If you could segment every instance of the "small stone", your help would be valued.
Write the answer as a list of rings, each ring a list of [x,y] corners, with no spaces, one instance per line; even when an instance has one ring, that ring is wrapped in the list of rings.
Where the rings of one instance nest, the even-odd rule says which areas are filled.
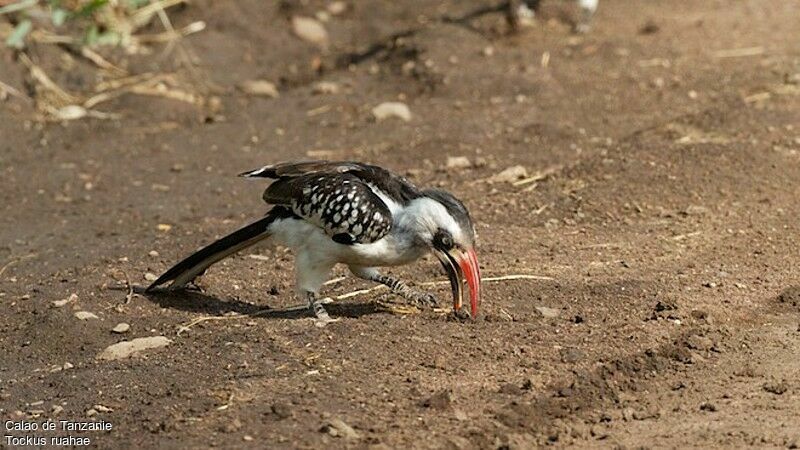
[[[60,300],[54,301],[52,302],[54,306],[54,307],[59,308],[65,306],[66,304],[74,302],[78,300],[78,298],[77,294],[72,293],[68,298]]]
[[[541,307],[536,307],[536,310],[545,318],[556,318],[560,316],[561,311],[557,309],[553,308],[546,307],[540,306]]]
[[[80,320],[100,319],[99,318],[99,317],[92,313],[87,311],[79,311],[75,313],[74,312],[74,316]]]
[[[148,255],[152,257],[158,257],[159,255],[159,253],[157,251],[153,250],[149,252]]]
[[[120,334],[125,333],[130,330],[130,325],[126,323],[122,322],[116,325],[112,330],[112,332]]]
[[[495,52],[495,51],[494,47],[490,46],[486,46],[488,47],[483,48],[482,53],[484,56],[489,57],[493,56]]]
[[[156,227],[158,231],[163,232],[168,232],[172,229],[172,225],[168,224],[165,224],[161,223],[163,224],[158,224]]]
[[[94,405],[94,409],[99,412],[113,412],[113,409],[100,404]]]
[[[173,341],[163,336],[151,336],[153,337],[138,338],[128,341],[124,341],[111,345],[98,355],[96,359],[105,360],[115,360],[124,359],[138,354],[146,350],[163,347],[168,345]]]
[[[337,437],[342,437],[346,439],[359,439],[360,435],[349,425],[339,418],[335,418],[330,420],[328,424],[324,425],[320,431],[327,433],[332,436]]]
[[[254,440],[253,436],[249,435],[244,435],[243,438],[244,441],[248,442],[252,442]]]
[[[327,46],[329,39],[328,33],[323,24],[314,18],[299,16],[293,16],[291,22],[292,30],[295,35],[304,41],[323,47]]]
[[[340,91],[340,85],[334,82],[320,81],[322,82],[315,83],[312,88],[312,93],[317,95],[328,94],[338,94]]]
[[[239,84],[238,88],[248,95],[268,97],[271,98],[278,98],[280,95],[278,90],[275,84],[266,80],[249,80]]]
[[[326,8],[329,13],[334,16],[342,14],[346,11],[348,6],[346,2],[342,1],[332,1]]]
[[[62,368],[63,370],[67,370],[73,368],[74,366],[74,365],[68,362],[67,362],[63,364]]]
[[[55,416],[59,415],[64,409],[62,406],[58,405],[54,405],[52,408],[52,415]]]
[[[507,182],[511,183],[527,177],[527,171],[522,165],[518,165],[507,168],[499,173],[493,176],[488,180],[491,182]]]
[[[155,274],[148,272],[144,274],[144,279],[151,282],[157,280],[158,278]]]
[[[398,118],[406,122],[410,121],[412,116],[410,110],[407,105],[401,102],[384,102],[372,109],[372,113],[377,120],[380,121],[390,118]]]
[[[472,167],[472,164],[468,157],[462,156],[447,156],[446,167],[448,169],[464,169]]]

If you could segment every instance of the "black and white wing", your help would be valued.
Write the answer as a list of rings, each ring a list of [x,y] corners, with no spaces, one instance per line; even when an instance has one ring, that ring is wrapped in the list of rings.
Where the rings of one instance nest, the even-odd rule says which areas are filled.
[[[267,203],[288,206],[294,214],[319,227],[336,242],[344,244],[369,243],[379,240],[388,233],[392,225],[392,217],[389,208],[372,190],[369,186],[351,174],[313,174],[278,180],[271,184],[266,190],[263,197]]]

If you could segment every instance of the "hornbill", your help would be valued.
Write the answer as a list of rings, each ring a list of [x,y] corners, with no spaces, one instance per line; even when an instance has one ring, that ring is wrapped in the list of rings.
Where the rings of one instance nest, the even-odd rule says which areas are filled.
[[[454,311],[458,313],[462,307],[463,283],[468,285],[472,317],[477,316],[481,281],[475,245],[475,232],[473,222],[464,204],[452,195],[440,189],[419,189],[405,178],[380,167],[356,162],[302,161],[269,165],[239,174],[244,177],[274,179],[263,194],[264,201],[273,206],[264,217],[208,245],[170,268],[146,289],[151,292],[157,289],[176,290],[183,288],[213,264],[243,249],[268,238],[293,250],[296,254],[296,280],[298,292],[308,301],[309,309],[322,324],[331,321],[318,292],[336,263],[346,264],[355,276],[388,286],[392,292],[419,306],[437,304],[434,296],[411,288],[401,280],[380,273],[377,268],[407,264],[432,251],[447,272],[452,291]]]

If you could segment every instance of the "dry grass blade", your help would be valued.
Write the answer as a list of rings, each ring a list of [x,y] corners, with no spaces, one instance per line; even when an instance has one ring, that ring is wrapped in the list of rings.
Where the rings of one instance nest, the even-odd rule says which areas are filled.
[[[113,64],[101,56],[101,55],[87,47],[83,46],[85,47],[81,47],[81,55],[99,67],[99,68],[104,69],[118,76],[124,76],[128,74],[125,70]]]
[[[171,89],[162,84],[155,86],[147,86],[139,85],[131,86],[128,90],[129,92],[141,95],[156,96],[184,102],[196,105],[202,105],[204,102],[202,97],[192,93],[178,89]]]
[[[178,30],[173,30],[154,34],[140,35],[132,36],[132,39],[139,44],[148,44],[169,42],[202,31],[206,28],[206,23],[202,21],[196,21]]]
[[[130,18],[131,23],[133,24],[135,28],[139,28],[149,23],[152,19],[152,17],[160,11],[185,2],[187,0],[162,0],[153,2],[137,10]]]
[[[227,316],[204,316],[193,320],[185,325],[181,325],[177,331],[177,335],[180,336],[183,332],[188,331],[195,325],[208,321],[216,321],[231,320],[256,317],[267,314],[275,311],[269,308],[265,308],[265,309],[246,314],[235,314]]]
[[[12,86],[7,84],[0,80],[0,91],[3,91],[13,96],[21,99],[27,101],[25,102],[30,102],[30,99],[18,90]]]
[[[757,56],[761,55],[765,53],[765,47],[757,46],[755,47],[740,48],[734,49],[720,50],[713,53],[713,56],[717,58],[731,58],[740,57]]]
[[[32,78],[39,83],[42,87],[56,95],[64,104],[75,104],[80,103],[80,98],[66,92],[60,87],[46,74],[42,68],[32,62],[32,60],[24,53],[20,53],[20,59],[29,70]]]

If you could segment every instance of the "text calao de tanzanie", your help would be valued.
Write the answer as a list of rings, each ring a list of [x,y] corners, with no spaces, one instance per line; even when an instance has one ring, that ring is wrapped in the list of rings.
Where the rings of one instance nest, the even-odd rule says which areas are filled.
[[[6,434],[4,438],[5,444],[11,446],[87,446],[91,444],[91,439],[87,436],[64,435],[54,436],[45,436],[33,433],[50,432],[70,432],[74,433],[108,431],[112,431],[113,425],[108,421],[77,421],[49,419],[41,422],[31,421],[18,421],[8,420],[4,422],[5,432],[16,432],[12,434]]]

